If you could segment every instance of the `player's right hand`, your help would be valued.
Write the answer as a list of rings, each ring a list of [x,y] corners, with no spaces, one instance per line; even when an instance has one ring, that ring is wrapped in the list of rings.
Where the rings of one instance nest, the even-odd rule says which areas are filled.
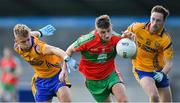
[[[54,26],[50,25],[48,25],[38,30],[41,32],[41,36],[45,36],[43,35],[48,36],[53,35],[55,30],[56,30]]]

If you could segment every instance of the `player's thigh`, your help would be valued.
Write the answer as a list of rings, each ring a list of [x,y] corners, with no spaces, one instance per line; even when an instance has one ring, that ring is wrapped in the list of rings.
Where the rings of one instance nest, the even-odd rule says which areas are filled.
[[[121,83],[115,83],[117,84],[113,85],[112,90],[113,95],[118,99],[125,100],[127,99],[125,92],[125,86]]]
[[[146,93],[150,96],[157,96],[158,95],[158,91],[156,85],[155,86],[155,81],[150,77],[147,76],[142,78],[141,79],[139,82],[142,87]]]
[[[64,86],[60,88],[59,88],[56,94],[57,94],[58,99],[61,101],[67,101],[65,102],[71,101],[70,92],[70,91],[69,87],[65,86]]]
[[[172,102],[172,96],[170,86],[163,88],[158,88],[159,93],[160,97],[160,101],[163,102]]]

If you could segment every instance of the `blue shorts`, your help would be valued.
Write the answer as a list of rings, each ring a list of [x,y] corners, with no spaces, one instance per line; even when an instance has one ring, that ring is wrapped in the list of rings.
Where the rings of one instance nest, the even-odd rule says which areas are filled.
[[[134,76],[135,74],[136,79],[140,79],[141,81],[142,78],[147,76],[153,78],[155,74],[155,72],[146,72],[135,69],[135,71]],[[164,76],[163,75],[163,80],[160,82],[155,81],[155,83],[158,89],[159,88],[164,88],[169,86],[169,80],[167,75],[163,74]],[[158,71],[156,72],[158,72],[162,71],[160,70]]]
[[[61,82],[59,79],[59,74],[61,71],[54,76],[50,78],[41,78],[37,77],[32,85],[32,89],[34,97],[36,102],[44,102],[52,99],[54,95],[55,97],[56,95],[56,91],[57,93],[58,89],[64,86],[68,86],[71,87],[71,84],[68,82]]]

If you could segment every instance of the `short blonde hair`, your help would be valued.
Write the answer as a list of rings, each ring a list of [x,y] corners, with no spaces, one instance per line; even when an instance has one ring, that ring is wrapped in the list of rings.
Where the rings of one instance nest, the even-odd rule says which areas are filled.
[[[31,30],[29,27],[23,24],[16,24],[13,30],[14,31],[14,35],[15,37],[18,36],[23,37],[27,37],[29,34]]]

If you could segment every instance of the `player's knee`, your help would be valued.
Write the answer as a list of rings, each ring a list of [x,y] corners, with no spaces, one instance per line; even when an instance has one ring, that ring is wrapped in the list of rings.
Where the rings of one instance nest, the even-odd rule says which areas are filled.
[[[61,102],[70,102],[71,100],[71,98],[69,92],[65,90],[62,91],[58,93],[59,95],[58,96],[60,97],[58,97]]]
[[[150,95],[150,99],[154,101],[159,101],[159,97],[158,93],[153,93]]]
[[[117,97],[117,101],[120,102],[127,102],[128,100],[126,95],[121,95],[123,96]]]
[[[61,93],[60,95],[60,99],[61,101],[65,101],[66,102],[71,101],[70,96],[68,93]]]
[[[118,102],[128,102],[127,98],[120,98],[122,99],[117,99]]]

